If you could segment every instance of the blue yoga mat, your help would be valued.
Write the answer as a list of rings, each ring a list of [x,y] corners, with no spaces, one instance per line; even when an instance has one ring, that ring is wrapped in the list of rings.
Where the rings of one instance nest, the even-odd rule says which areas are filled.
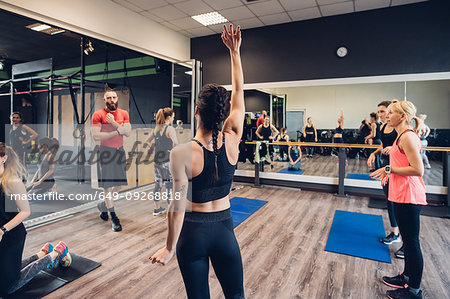
[[[383,244],[379,240],[385,236],[384,226],[381,215],[374,215],[336,210],[325,249],[327,251],[350,255],[384,262],[391,263],[391,259],[388,245]]]
[[[289,170],[288,168],[284,168],[277,172],[280,173],[295,174],[299,175],[303,174],[305,170],[303,169],[301,169],[297,171]]]
[[[234,228],[236,227],[245,220],[256,211],[267,203],[267,201],[238,197],[234,197],[230,200],[232,219],[233,217],[233,222]]]
[[[373,180],[373,181],[376,179],[372,179],[368,174],[360,174],[348,173],[346,177],[346,178],[350,179],[367,180]]]

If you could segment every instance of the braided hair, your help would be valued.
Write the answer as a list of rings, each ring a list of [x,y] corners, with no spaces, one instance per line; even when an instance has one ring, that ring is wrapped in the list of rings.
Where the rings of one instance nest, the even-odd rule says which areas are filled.
[[[230,105],[229,101],[230,99],[230,93],[223,87],[216,84],[206,84],[201,90],[196,103],[198,112],[201,119],[201,126],[206,130],[212,132],[213,149],[215,156],[213,175],[214,182],[217,182],[219,178],[218,173],[217,159],[219,152],[217,146],[217,142],[219,131],[221,130],[224,120],[228,117]]]

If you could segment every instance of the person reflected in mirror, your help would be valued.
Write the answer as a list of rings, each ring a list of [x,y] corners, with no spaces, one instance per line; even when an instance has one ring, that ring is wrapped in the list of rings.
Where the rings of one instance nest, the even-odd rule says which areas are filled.
[[[11,127],[9,133],[9,144],[14,150],[16,152],[20,162],[26,167],[27,161],[27,155],[31,152],[32,146],[32,141],[38,137],[38,133],[28,126],[23,123],[23,115],[19,112],[13,112],[10,117],[11,123]]]
[[[289,161],[288,169],[293,171],[297,171],[301,169],[301,161],[302,155],[301,146],[297,145],[290,145],[288,149],[288,153]],[[290,142],[295,142],[295,140],[291,138]]]
[[[105,92],[103,98],[105,106],[101,109],[95,112],[92,117],[92,136],[95,141],[100,141],[100,146],[98,152],[98,165],[97,170],[99,187],[103,188],[104,192],[104,199],[97,206],[100,212],[100,218],[105,221],[109,221],[108,212],[110,213],[112,224],[112,230],[118,232],[122,230],[122,226],[115,212],[114,205],[114,200],[122,186],[128,185],[126,171],[126,154],[123,147],[124,137],[129,137],[131,134],[131,126],[128,111],[118,108],[119,100],[118,96],[115,90],[108,88]]]
[[[261,110],[260,116],[258,118],[256,124],[256,128],[259,128],[260,125],[264,124],[265,120],[265,119],[268,115],[267,111],[265,110]]]
[[[312,116],[307,118],[307,123],[303,128],[303,136],[305,137],[304,141],[307,142],[316,142],[318,141],[318,137],[316,128],[313,122]],[[314,147],[309,146],[309,148],[307,145],[306,150],[307,158],[312,158],[313,156],[314,151]]]
[[[40,154],[38,162],[38,168],[32,179],[29,183],[27,187],[27,191],[31,194],[44,194],[50,191],[52,191],[55,185],[54,173],[56,164],[56,155],[59,149],[59,142],[54,138],[50,138],[46,137],[38,140],[38,147]]]
[[[166,209],[161,206],[159,200],[165,197],[169,206],[170,201],[170,195],[172,192],[172,178],[170,172],[170,153],[173,148],[178,145],[178,142],[176,132],[172,125],[175,115],[174,111],[169,106],[158,110],[156,117],[156,126],[148,138],[145,142],[151,149],[154,143],[154,160],[155,182],[155,187],[153,193],[154,208],[153,215],[156,216],[166,212]],[[165,193],[161,192],[165,186]]]
[[[427,137],[428,137],[431,131],[428,125],[425,124],[425,119],[426,121],[427,115],[425,114],[420,114],[419,117],[422,120],[423,124],[420,131],[418,133],[422,143],[422,148],[421,155],[424,165],[425,169],[431,169],[431,166],[425,149],[428,145]]]
[[[255,132],[259,140],[264,141],[268,141],[269,143],[273,142],[275,137],[279,134],[279,132],[270,122],[270,117],[266,115],[265,119],[264,124],[262,124],[257,128],[256,132]],[[269,161],[272,170],[274,167],[273,159],[274,161],[273,154],[274,150],[273,149],[273,145],[267,145],[266,143],[262,143],[261,146],[259,156],[268,158],[270,162]]]
[[[381,143],[380,134],[381,122],[379,121],[379,117],[377,113],[373,112],[371,113],[370,114],[370,122],[371,130],[369,135],[365,137],[365,142],[366,144],[375,145],[380,145]],[[370,173],[377,169],[381,167],[381,162],[379,158],[379,156],[378,155],[376,160],[375,158],[375,163],[374,168],[370,169]],[[371,153],[375,151],[376,150],[370,149],[369,152]]]
[[[289,142],[289,136],[287,133],[287,128],[284,127],[280,129],[280,134],[277,135],[275,141],[278,142]],[[286,145],[279,145],[279,161],[286,161],[288,157],[288,146]]]
[[[338,124],[333,135],[333,143],[344,143],[343,137],[344,131],[344,112],[343,114],[344,109],[342,108],[340,108],[341,115],[338,117],[337,122]],[[337,157],[338,155],[338,148],[333,148],[332,155]]]

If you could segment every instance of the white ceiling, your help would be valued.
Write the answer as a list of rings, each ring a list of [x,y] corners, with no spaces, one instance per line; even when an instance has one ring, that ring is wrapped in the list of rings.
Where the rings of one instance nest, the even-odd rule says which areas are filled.
[[[246,29],[284,23],[335,15],[407,4],[426,1],[428,0],[260,0],[249,2],[245,0],[110,0],[132,11],[163,25],[188,37],[197,37],[220,33],[223,25],[204,26],[191,18],[191,16],[210,12],[217,11],[235,25],[240,25],[242,29]]]

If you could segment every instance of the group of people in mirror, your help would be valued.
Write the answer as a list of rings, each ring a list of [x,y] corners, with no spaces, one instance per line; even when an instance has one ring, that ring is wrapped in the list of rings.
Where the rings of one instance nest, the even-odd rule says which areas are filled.
[[[208,278],[210,260],[222,288],[225,298],[244,298],[244,274],[240,249],[234,233],[230,208],[229,195],[238,158],[245,114],[244,83],[240,52],[241,34],[239,26],[235,29],[231,26],[224,28],[221,38],[230,55],[231,63],[232,93],[217,84],[208,84],[203,87],[196,100],[195,115],[197,122],[196,133],[191,142],[179,144],[173,127],[174,113],[171,108],[159,109],[157,116],[157,125],[146,141],[155,151],[155,192],[161,192],[162,188],[170,189],[179,195],[179,200],[171,200],[165,209],[160,203],[155,201],[154,216],[167,211],[167,240],[160,249],[150,256],[150,262],[165,265],[176,255],[188,298],[210,298]],[[392,232],[380,241],[389,244],[403,240],[404,272],[395,276],[384,276],[381,281],[395,289],[387,291],[388,298],[422,298],[421,285],[423,262],[419,239],[420,221],[420,211],[426,203],[425,188],[422,178],[424,168],[421,137],[427,134],[423,121],[416,117],[416,109],[410,101],[382,101],[371,123],[364,121],[362,125],[370,127],[370,133],[365,139],[379,140],[380,147],[370,154],[367,162],[370,167],[381,157],[378,167],[370,176],[381,180],[388,204],[388,210]],[[59,266],[70,267],[72,259],[66,243],[60,242],[55,246],[46,242],[40,251],[29,258],[21,260],[27,232],[22,222],[31,214],[28,201],[14,200],[15,209],[9,211],[4,207],[13,194],[27,194],[24,180],[26,173],[21,145],[0,143],[0,265],[0,292],[10,294],[29,282],[42,268]],[[118,96],[114,90],[107,90],[104,94],[105,107],[92,114],[92,137],[100,143],[100,152],[119,157],[125,155],[123,148],[124,137],[130,136],[132,130],[127,111],[118,108]],[[39,168],[28,187],[37,192],[50,188],[59,144],[52,138],[39,139],[40,160]],[[120,191],[120,187],[127,184],[125,165],[115,161],[99,166],[99,185],[109,194]],[[257,136],[263,139],[285,141],[290,140],[285,128],[277,132],[264,112],[258,122]],[[30,128],[20,123],[20,114],[12,114],[13,128],[11,133],[19,144],[25,145],[38,137]],[[114,207],[114,198],[107,197],[98,205],[101,220],[107,221],[111,218],[113,232],[123,231]],[[317,142],[317,134],[312,118],[308,118],[304,131],[306,142]],[[295,146],[288,150],[290,163],[294,168],[301,159],[301,149]],[[343,142],[344,117],[342,109],[334,137],[336,142]],[[377,116],[381,119],[383,125],[378,125]]]

